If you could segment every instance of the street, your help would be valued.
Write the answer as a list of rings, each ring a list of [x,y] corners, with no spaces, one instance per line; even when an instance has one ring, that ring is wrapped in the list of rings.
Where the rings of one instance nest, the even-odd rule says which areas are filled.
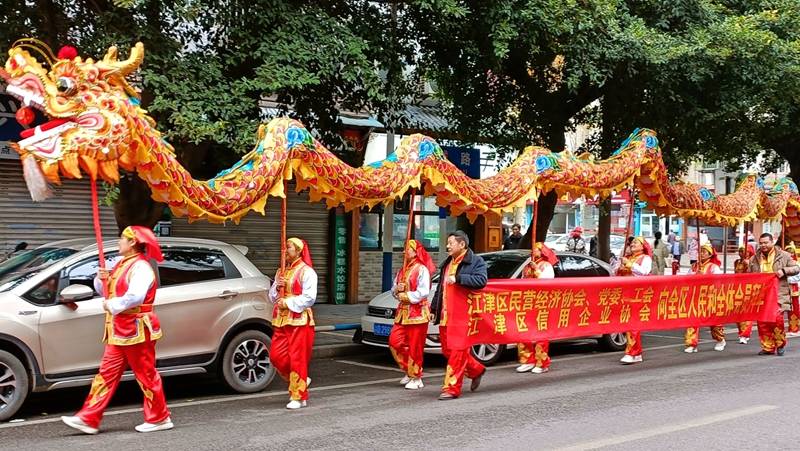
[[[276,379],[266,392],[249,395],[231,395],[213,381],[189,376],[164,379],[176,429],[145,435],[134,432],[132,427],[142,422],[139,389],[135,383],[125,383],[114,399],[98,436],[79,435],[59,422],[59,415],[71,414],[81,405],[88,387],[33,394],[18,416],[26,421],[0,424],[1,449],[172,449],[213,450],[236,449],[483,449],[729,449],[742,446],[758,449],[791,449],[797,438],[796,425],[800,419],[797,371],[800,355],[796,340],[790,340],[785,357],[759,356],[757,336],[747,345],[736,344],[735,327],[727,327],[729,345],[724,352],[715,352],[707,330],[703,330],[699,354],[683,354],[682,330],[644,334],[645,362],[628,367],[618,364],[621,353],[598,353],[592,340],[552,344],[553,365],[549,374],[516,374],[513,350],[487,373],[479,390],[471,394],[466,386],[461,399],[444,402],[437,400],[444,364],[441,356],[426,355],[425,389],[416,392],[404,390],[397,382],[402,375],[386,351],[346,357],[314,360],[311,365],[312,384],[309,407],[291,413],[284,408],[288,398],[283,381]]]

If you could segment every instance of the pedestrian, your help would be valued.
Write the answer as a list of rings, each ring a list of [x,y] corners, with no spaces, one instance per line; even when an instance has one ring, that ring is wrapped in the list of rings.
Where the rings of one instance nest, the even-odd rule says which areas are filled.
[[[661,231],[656,231],[654,235],[653,254],[653,264],[652,275],[664,275],[666,264],[666,260],[670,253],[669,246],[661,240],[662,236]]]
[[[709,242],[701,246],[700,253],[700,261],[692,267],[691,274],[697,275],[718,274],[724,274],[720,267],[721,263],[715,250]],[[685,353],[694,353],[698,352],[699,327],[688,327],[685,333]],[[716,342],[714,349],[716,351],[724,351],[726,343],[723,325],[711,326],[711,336]]]
[[[774,273],[779,278],[778,303],[774,308],[774,321],[758,322],[758,330],[762,348],[758,355],[784,355],[786,342],[784,318],[783,312],[791,309],[790,290],[787,277],[800,274],[800,268],[792,258],[790,254],[776,247],[771,233],[763,233],[759,238],[759,252],[750,260],[749,273]]]
[[[571,235],[566,244],[566,250],[569,252],[584,254],[586,253],[586,245],[585,241],[582,236],[583,230],[581,226],[576,226],[571,233]]]
[[[163,257],[158,241],[151,229],[139,226],[131,226],[124,229],[119,240],[119,252],[122,258],[111,271],[99,269],[94,281],[95,291],[103,295],[103,308],[106,312],[103,340],[105,347],[98,374],[94,378],[89,394],[81,410],[74,416],[62,416],[61,420],[67,425],[86,434],[97,434],[104,413],[127,367],[131,368],[144,394],[144,423],[135,427],[137,432],[153,432],[174,428],[166,403],[161,377],[156,369],[155,342],[162,337],[159,320],[153,309],[157,287],[156,275],[150,263],[150,259],[161,262]]]
[[[790,285],[790,289],[791,309],[788,313],[788,323],[787,338],[800,336],[800,282],[800,276],[792,276],[787,279]],[[793,240],[786,246],[785,250],[792,255],[792,259],[797,262],[800,255],[800,250],[795,246]]]
[[[272,317],[273,332],[270,353],[270,360],[277,372],[288,384],[290,400],[285,408],[293,410],[307,407],[308,387],[311,381],[308,375],[308,368],[311,358],[314,339],[314,321],[312,309],[317,296],[318,278],[314,269],[307,241],[294,237],[287,240],[285,255],[287,267],[283,273],[278,270],[269,293],[270,300],[274,303]]]
[[[668,241],[670,245],[670,250],[672,258],[671,268],[672,270],[672,275],[678,275],[680,270],[680,266],[682,254],[682,248],[681,243],[678,236],[674,233],[670,233]]]
[[[503,246],[504,250],[514,249],[518,249],[521,239],[522,241],[523,236],[521,233],[521,228],[520,224],[513,224],[512,229],[511,227],[512,232],[505,240]]]
[[[440,266],[440,282],[434,295],[432,307],[434,315],[434,324],[440,324],[439,334],[443,356],[447,359],[447,367],[443,385],[439,400],[450,400],[458,398],[461,394],[461,386],[465,375],[472,380],[470,390],[475,391],[479,388],[482,378],[486,371],[485,367],[472,356],[468,347],[455,345],[448,343],[448,310],[467,308],[467,300],[451,288],[457,285],[470,289],[479,289],[485,286],[488,279],[486,263],[469,248],[469,239],[463,231],[457,230],[449,235],[447,241],[447,250],[448,256]],[[466,335],[467,330],[465,326],[462,331]],[[460,324],[452,326],[461,329]],[[466,342],[466,336],[460,337]]]
[[[695,265],[698,260],[699,246],[697,238],[693,236],[689,238],[688,249],[688,254],[691,266]]]
[[[516,372],[520,373],[531,372],[535,374],[541,374],[549,371],[551,361],[549,357],[549,340],[541,340],[534,343],[517,343],[518,361],[521,364],[516,368]],[[554,271],[554,265],[557,263],[558,259],[554,252],[542,242],[537,242],[532,251],[530,263],[524,268],[522,278],[551,279],[555,278]]]
[[[422,379],[424,350],[430,315],[429,297],[431,275],[435,269],[432,259],[425,249],[422,243],[416,240],[409,240],[405,250],[405,266],[397,273],[391,293],[400,302],[396,310],[394,323],[389,338],[389,348],[397,364],[406,373],[400,382],[408,390],[417,390],[424,387]]]
[[[648,242],[642,237],[634,237],[630,243],[629,247],[630,251],[630,256],[622,257],[617,274],[619,276],[645,276],[650,274],[652,269],[652,250]],[[623,364],[629,364],[638,363],[643,361],[643,352],[641,342],[641,331],[628,331],[626,335],[627,342],[625,354],[620,361]]]
[[[755,255],[755,246],[751,243],[739,246],[739,259],[736,260],[734,264],[734,269],[735,273],[745,273],[749,272],[750,259]],[[739,344],[748,344],[752,331],[752,321],[737,322]]]
[[[590,246],[589,255],[596,258],[597,256],[598,240],[597,235],[594,235],[590,240]]]

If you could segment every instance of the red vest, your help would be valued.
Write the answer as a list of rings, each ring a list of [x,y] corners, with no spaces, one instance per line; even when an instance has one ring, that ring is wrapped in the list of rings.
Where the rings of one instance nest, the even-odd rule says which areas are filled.
[[[152,309],[158,284],[154,282],[150,287],[142,304],[113,316],[109,312],[106,315],[103,341],[111,345],[123,346],[158,340],[162,337],[159,320]],[[105,298],[109,299],[122,296],[127,292],[130,281],[130,272],[136,262],[143,261],[151,268],[148,260],[142,253],[122,259],[113,269],[107,282],[108,292]]]
[[[522,278],[538,278],[535,273],[534,269],[529,263],[523,270]],[[547,266],[552,266],[547,260],[542,259],[534,263],[536,268],[539,273],[543,273]]]
[[[314,326],[313,312],[310,308],[306,308],[303,312],[299,313],[294,312],[287,308],[281,310],[276,303],[273,308],[272,321],[273,327],[280,327],[288,325],[295,326],[306,326],[304,325]],[[300,258],[287,268],[284,278],[287,287],[290,287],[291,294],[295,296],[302,294],[302,276],[306,270],[314,271],[306,265]]]
[[[429,322],[430,318],[430,309],[428,299],[424,298],[417,304],[409,303],[406,297],[406,301],[402,300],[397,308],[394,322],[398,324],[408,325],[415,324],[424,324]],[[418,279],[422,265],[418,262],[413,262],[405,272],[406,292],[413,292],[417,290],[418,286]],[[401,273],[398,273],[398,279]]]
[[[633,264],[637,264],[641,265],[641,264],[646,256],[647,255],[643,253],[631,259],[630,260],[634,263],[629,266],[624,265],[620,265],[620,266],[617,272],[617,276],[630,276],[634,275],[632,269]]]
[[[719,269],[718,265],[709,262],[705,264],[696,261],[692,268],[694,274],[714,274],[715,267]]]

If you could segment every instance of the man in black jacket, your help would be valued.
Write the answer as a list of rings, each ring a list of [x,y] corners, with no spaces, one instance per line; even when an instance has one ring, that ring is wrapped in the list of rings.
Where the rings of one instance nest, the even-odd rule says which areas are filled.
[[[434,317],[434,324],[440,324],[440,337],[443,354],[448,362],[442,391],[438,400],[451,400],[460,396],[464,375],[472,379],[470,390],[475,392],[478,388],[486,368],[472,356],[467,347],[448,345],[448,326],[453,326],[451,332],[464,333],[462,342],[466,342],[467,324],[448,324],[448,309],[467,309],[467,300],[450,288],[456,284],[469,289],[481,289],[486,285],[488,277],[485,261],[469,249],[469,239],[463,231],[459,230],[450,234],[447,241],[448,257],[439,268],[440,281],[433,298],[432,309]]]

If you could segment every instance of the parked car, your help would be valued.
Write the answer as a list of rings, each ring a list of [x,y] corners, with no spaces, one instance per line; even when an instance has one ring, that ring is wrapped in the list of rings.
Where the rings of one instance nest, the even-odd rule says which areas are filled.
[[[570,236],[569,234],[565,234],[559,236],[551,241],[546,243],[550,248],[557,252],[566,252],[567,242]],[[624,245],[624,237],[620,235],[610,235],[610,249],[611,253],[618,257],[621,255]],[[590,248],[590,242],[594,235],[583,234],[583,238],[586,244],[586,251],[589,252]]]
[[[362,343],[373,346],[388,347],[388,337],[391,331],[398,300],[388,291],[378,295],[369,302],[366,315],[362,317]],[[610,266],[598,259],[585,255],[563,252],[557,252],[559,261],[554,267],[555,277],[609,277],[612,273]],[[511,279],[521,277],[523,269],[530,261],[530,252],[522,250],[509,250],[480,254],[486,262],[489,279]],[[481,344],[473,346],[472,353],[478,360],[487,365],[495,363],[506,349],[507,345]],[[603,348],[610,351],[624,350],[627,342],[624,333],[618,333],[599,336],[585,337],[596,339]],[[429,324],[426,342],[426,352],[441,353],[438,325]],[[438,283],[437,275],[432,281],[432,293]]]
[[[236,392],[249,393],[263,390],[273,379],[275,371],[269,362],[271,305],[266,297],[270,281],[245,256],[247,248],[209,240],[173,238],[160,238],[165,260],[157,265],[159,285],[156,295],[156,310],[165,332],[157,347],[157,366],[162,376],[198,373],[214,373]],[[103,351],[102,337],[104,313],[100,296],[93,290],[93,280],[98,268],[98,249],[93,239],[77,239],[50,243],[31,251],[35,257],[20,265],[14,258],[0,264],[0,325],[0,420],[7,420],[15,414],[31,391],[39,392],[90,384],[98,368]],[[120,259],[117,241],[104,243],[106,264],[109,268]],[[128,370],[122,380],[132,380],[134,375]],[[8,265],[15,265],[14,270],[3,274]],[[59,258],[42,258],[43,255],[59,255]]]

